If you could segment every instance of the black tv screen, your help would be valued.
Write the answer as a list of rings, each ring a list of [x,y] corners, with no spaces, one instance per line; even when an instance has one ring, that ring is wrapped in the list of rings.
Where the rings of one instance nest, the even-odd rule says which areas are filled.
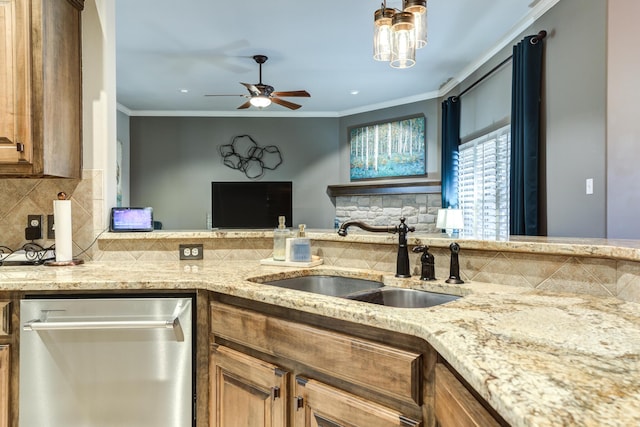
[[[286,227],[291,227],[293,223],[292,216],[292,182],[212,182],[212,226],[219,228],[275,228],[278,224],[278,217],[282,215],[286,217]]]

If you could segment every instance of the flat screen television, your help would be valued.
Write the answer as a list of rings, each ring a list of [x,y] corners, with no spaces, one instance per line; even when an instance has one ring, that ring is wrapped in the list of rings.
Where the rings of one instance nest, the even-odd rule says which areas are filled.
[[[283,181],[273,182],[212,182],[212,226],[218,228],[275,228],[278,224],[278,216],[285,215],[287,228],[293,225],[292,211],[292,182]]]

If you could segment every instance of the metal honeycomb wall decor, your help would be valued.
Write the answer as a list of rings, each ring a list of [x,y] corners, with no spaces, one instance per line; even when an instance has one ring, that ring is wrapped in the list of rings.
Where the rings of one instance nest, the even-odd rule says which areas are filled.
[[[223,164],[230,168],[242,171],[249,179],[258,179],[264,176],[266,170],[274,170],[281,165],[283,161],[281,152],[277,146],[273,145],[262,147],[249,135],[239,135],[232,138],[232,143],[219,146],[219,152],[223,159]]]

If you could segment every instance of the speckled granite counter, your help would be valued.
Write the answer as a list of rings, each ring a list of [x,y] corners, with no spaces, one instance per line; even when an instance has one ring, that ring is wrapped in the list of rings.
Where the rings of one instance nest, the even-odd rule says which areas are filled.
[[[512,236],[507,240],[483,240],[463,237],[454,239],[467,249],[552,255],[568,255],[573,256],[611,258],[633,261],[640,261],[640,240],[609,239],[593,238],[573,238],[522,236]],[[272,230],[254,230],[250,231],[242,230],[195,230],[191,231],[156,231],[149,233],[105,233],[100,238],[101,242],[131,240],[181,240],[216,239],[223,238],[227,239],[272,238]],[[307,236],[316,241],[354,242],[359,243],[382,244],[397,244],[397,236],[392,234],[378,233],[371,233],[354,228],[349,230],[348,239],[337,235],[336,230],[307,230]],[[437,248],[447,247],[452,241],[443,234],[432,234],[416,232],[407,234],[408,245],[419,245],[424,244]]]
[[[343,269],[331,266],[302,269],[261,266],[257,261],[198,261],[197,262],[93,262],[74,267],[0,267],[0,290],[42,291],[156,289],[205,289],[422,337],[426,340],[513,426],[621,426],[640,425],[640,305],[613,298],[598,298],[586,295],[558,294],[543,291],[474,282],[451,286],[442,282],[421,282],[416,279],[397,279],[390,274],[367,270]],[[464,295],[461,299],[441,306],[424,309],[399,309],[272,287],[251,282],[248,278],[278,274],[290,275],[309,274],[313,271],[381,279],[388,285],[428,289]]]

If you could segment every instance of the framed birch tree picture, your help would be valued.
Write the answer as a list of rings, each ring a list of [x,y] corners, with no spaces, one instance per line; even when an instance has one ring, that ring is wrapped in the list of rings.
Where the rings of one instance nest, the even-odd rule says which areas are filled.
[[[395,119],[389,121],[372,123],[349,128],[350,158],[350,181],[391,178],[422,177],[426,176],[426,118],[423,114]]]

